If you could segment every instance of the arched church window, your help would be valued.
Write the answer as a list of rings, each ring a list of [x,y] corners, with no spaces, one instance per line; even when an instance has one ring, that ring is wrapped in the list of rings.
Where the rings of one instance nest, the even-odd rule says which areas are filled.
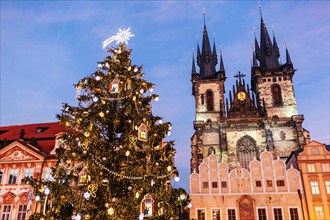
[[[207,106],[207,110],[209,111],[213,111],[214,109],[213,98],[213,94],[211,90],[209,90],[206,92]]]
[[[274,84],[271,89],[272,90],[273,104],[276,105],[280,105],[284,104],[282,102],[281,87],[277,84]]]
[[[215,155],[215,149],[213,147],[209,147],[208,150],[208,156],[213,155]]]
[[[257,149],[255,140],[249,136],[246,135],[238,140],[237,143],[237,149],[238,161],[239,161],[241,166],[247,169],[249,168],[249,164],[253,159],[258,157],[258,151]]]

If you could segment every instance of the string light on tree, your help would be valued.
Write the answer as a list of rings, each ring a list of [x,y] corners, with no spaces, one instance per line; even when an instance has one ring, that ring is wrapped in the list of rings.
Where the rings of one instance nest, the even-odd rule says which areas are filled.
[[[171,187],[172,180],[178,181],[178,172],[174,164],[173,157],[175,153],[174,141],[163,142],[172,129],[171,123],[162,121],[162,117],[153,114],[151,102],[158,100],[159,96],[153,93],[155,85],[145,80],[142,66],[133,64],[131,56],[132,50],[125,48],[133,34],[128,29],[120,29],[117,34],[103,42],[103,47],[108,47],[112,42],[116,42],[116,46],[107,48],[108,55],[102,60],[98,62],[94,72],[78,81],[76,87],[78,105],[74,106],[64,103],[62,112],[57,116],[60,124],[65,125],[67,129],[61,138],[61,145],[56,150],[56,155],[59,159],[59,164],[53,167],[53,175],[54,181],[48,182],[38,179],[28,179],[34,190],[37,202],[42,200],[43,212],[30,216],[38,218],[38,214],[42,215],[44,219],[56,219],[59,215],[64,219],[105,219],[114,220],[119,218],[124,219],[152,218],[163,219],[177,218],[187,207],[189,200],[185,199],[177,200],[182,195],[187,195],[183,188],[176,189]]]

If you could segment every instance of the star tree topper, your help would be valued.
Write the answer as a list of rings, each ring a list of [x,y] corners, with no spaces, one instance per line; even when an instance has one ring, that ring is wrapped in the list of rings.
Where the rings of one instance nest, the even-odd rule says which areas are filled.
[[[132,37],[135,35],[130,32],[130,27],[127,29],[121,30],[123,29],[119,28],[119,32],[116,35],[109,38],[103,42],[103,49],[111,43],[111,42],[116,41],[117,41],[116,44],[120,43],[124,43],[128,44],[128,39],[129,41],[131,36]]]

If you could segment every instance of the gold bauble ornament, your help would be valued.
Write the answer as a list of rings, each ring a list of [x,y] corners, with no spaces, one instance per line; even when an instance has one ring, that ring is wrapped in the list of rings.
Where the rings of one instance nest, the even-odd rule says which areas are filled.
[[[107,211],[107,212],[109,215],[113,215],[114,214],[114,210],[111,206]]]

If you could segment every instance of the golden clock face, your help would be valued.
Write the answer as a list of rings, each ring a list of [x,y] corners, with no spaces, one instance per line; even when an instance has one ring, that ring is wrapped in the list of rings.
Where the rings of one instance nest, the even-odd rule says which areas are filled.
[[[237,96],[240,101],[244,101],[246,98],[246,93],[244,92],[239,92],[237,95]]]

